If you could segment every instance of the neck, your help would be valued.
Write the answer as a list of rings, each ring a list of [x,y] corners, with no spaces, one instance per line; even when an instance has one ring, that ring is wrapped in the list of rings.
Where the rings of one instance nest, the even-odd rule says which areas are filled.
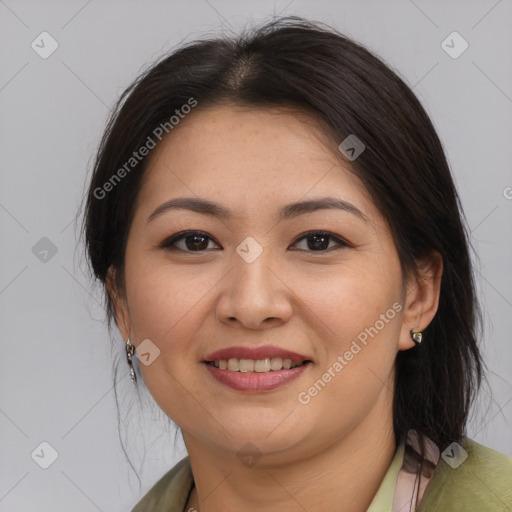
[[[272,512],[295,512],[299,509],[321,511],[339,510],[342,503],[344,512],[357,512],[366,511],[375,495],[395,453],[396,445],[393,431],[391,410],[384,416],[378,406],[355,428],[342,439],[312,456],[291,462],[270,466],[257,465],[251,468],[243,467],[234,454],[222,454],[183,431],[183,436],[187,447],[195,483],[186,511],[209,512],[216,510],[243,510],[247,512],[265,511]]]

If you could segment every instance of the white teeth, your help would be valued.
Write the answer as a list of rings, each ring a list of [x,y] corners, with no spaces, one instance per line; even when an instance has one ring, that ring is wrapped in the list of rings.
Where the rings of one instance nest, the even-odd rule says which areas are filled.
[[[254,370],[254,360],[246,359],[240,359],[239,366],[240,372],[253,372]]]
[[[283,369],[287,370],[293,367],[301,366],[301,364],[293,365],[291,359],[283,359],[279,357],[274,357],[257,360],[231,358],[228,360],[218,360],[211,363],[216,367],[223,370],[227,369],[231,371],[237,371],[245,373],[251,372],[264,373],[271,371],[278,371]]]
[[[282,369],[283,365],[283,361],[282,358],[278,357],[273,357],[272,359],[271,357],[270,366],[271,370],[275,370],[274,371]]]
[[[254,364],[254,371],[257,372],[263,373],[264,372],[268,372],[270,369],[270,360],[271,359],[267,358],[263,360],[256,360]]]
[[[230,358],[228,361],[228,369],[232,371],[239,371],[239,360],[235,358]]]

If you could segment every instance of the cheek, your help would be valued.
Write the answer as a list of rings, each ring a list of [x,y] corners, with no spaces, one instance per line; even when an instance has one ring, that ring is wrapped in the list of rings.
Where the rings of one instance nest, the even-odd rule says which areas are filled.
[[[216,280],[214,276],[200,271],[192,265],[178,267],[168,264],[160,258],[154,258],[143,253],[139,253],[127,258],[126,267],[126,282],[128,301],[133,328],[137,330],[139,336],[154,337],[156,341],[163,342],[173,330],[182,328],[182,321],[188,317],[194,317],[196,306],[200,304],[201,300],[205,300],[208,290],[212,288]],[[201,273],[201,278],[196,277]]]
[[[136,343],[148,339],[156,345],[161,353],[151,364],[146,366],[139,361],[139,368],[149,391],[157,403],[172,419],[180,424],[187,419],[181,417],[182,410],[190,406],[187,402],[190,393],[195,397],[200,390],[195,390],[188,376],[195,371],[194,364],[197,364],[191,341],[197,329],[197,315],[201,314],[201,297],[204,301],[207,282],[193,279],[184,272],[178,272],[166,265],[154,265],[135,258],[126,264],[126,282],[132,334]]]
[[[364,261],[355,262],[335,270],[331,269],[323,273],[304,275],[294,287],[301,299],[314,314],[318,325],[324,325],[323,331],[329,344],[339,349],[363,332],[376,324],[379,331],[389,331],[397,325],[397,306],[393,310],[393,305],[401,300],[401,283],[399,269],[391,260],[386,268],[386,272],[382,272],[382,262],[374,262],[365,257]]]
[[[199,349],[204,350],[204,346],[199,347],[196,341],[205,337],[201,329],[212,308],[212,294],[223,273],[221,269],[208,271],[199,269],[197,265],[183,265],[179,267],[167,263],[160,258],[156,261],[142,252],[130,256],[126,261],[126,284],[132,335],[136,343],[148,338],[160,349],[160,356],[149,366],[139,365],[149,388],[153,387],[157,396],[159,387],[150,384],[159,381],[163,389],[169,389],[169,385],[173,385],[172,375],[179,382],[185,382],[189,380],[188,376],[200,358]]]
[[[336,274],[335,278],[330,277],[328,283],[321,280],[311,280],[303,291],[307,306],[316,313],[315,330],[322,333],[323,359],[318,371],[321,381],[329,383],[323,388],[321,384],[323,398],[316,401],[316,405],[331,403],[338,413],[347,412],[347,403],[357,416],[357,409],[364,412],[376,398],[385,384],[389,384],[396,354],[401,322],[401,276],[399,266],[393,261],[389,261],[385,273],[381,272],[382,262],[373,262],[367,259],[362,266],[356,265]]]
[[[324,332],[321,341],[324,351],[321,363],[312,377],[301,390],[301,404],[308,400],[307,406],[302,406],[304,415],[313,417],[324,416],[327,409],[330,417],[340,419],[336,422],[326,422],[323,428],[336,433],[339,428],[350,430],[362,421],[383,393],[391,392],[394,378],[393,373],[401,321],[401,308],[399,286],[395,280],[396,274],[388,273],[389,279],[383,279],[376,274],[372,274],[367,268],[366,272],[357,272],[352,276],[347,274],[339,278],[336,286],[331,285],[328,291],[310,286],[307,305],[314,311],[319,312],[315,330]]]

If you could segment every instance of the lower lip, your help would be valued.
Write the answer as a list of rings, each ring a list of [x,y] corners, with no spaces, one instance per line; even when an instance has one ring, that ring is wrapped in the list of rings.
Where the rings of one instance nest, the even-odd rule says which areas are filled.
[[[204,363],[210,373],[218,382],[238,391],[253,392],[269,391],[285,385],[298,377],[309,367],[311,363],[307,363],[292,369],[265,372],[261,373],[255,372],[241,372],[224,369],[220,369],[210,364]]]

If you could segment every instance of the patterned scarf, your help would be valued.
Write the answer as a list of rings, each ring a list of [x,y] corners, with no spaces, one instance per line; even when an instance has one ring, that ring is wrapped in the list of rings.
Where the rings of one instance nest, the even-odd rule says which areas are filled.
[[[392,512],[413,512],[416,508],[416,503],[420,503],[425,490],[433,475],[440,458],[440,451],[437,445],[426,436],[422,436],[425,447],[425,458],[422,460],[420,453],[420,437],[416,430],[412,429],[408,431],[405,443],[405,448],[402,466],[398,474],[393,503]]]

